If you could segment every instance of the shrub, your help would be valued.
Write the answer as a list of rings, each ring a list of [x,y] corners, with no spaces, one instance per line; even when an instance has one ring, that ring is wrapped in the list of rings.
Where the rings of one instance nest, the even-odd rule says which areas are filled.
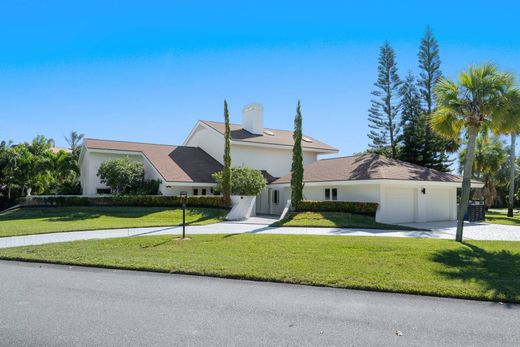
[[[133,188],[134,189],[127,194],[131,195],[158,195],[161,182],[163,181],[159,180],[145,180],[139,185]]]
[[[265,178],[259,170],[255,170],[248,167],[242,167],[233,167],[231,170],[231,191],[233,195],[255,196],[261,193],[264,188],[265,188],[266,182]],[[217,184],[216,191],[222,191],[223,175],[221,171],[213,174],[213,178]]]
[[[120,159],[108,160],[103,162],[100,167],[97,174],[100,178],[101,183],[105,184],[112,189],[112,192],[116,194],[127,194],[132,191],[134,191],[144,182],[144,165],[140,162],[131,160],[128,157]]]
[[[96,197],[74,196],[35,196],[21,199],[19,202],[25,206],[132,206],[155,207],[178,207],[182,205],[182,199],[178,196],[142,195],[117,195],[115,196],[100,196]],[[229,208],[229,204],[227,204],[222,196],[188,196],[187,205],[190,207]]]
[[[379,205],[378,203],[360,202],[336,201],[316,201],[304,200],[299,203],[295,208],[296,211],[303,212],[342,212],[375,216],[376,211]]]

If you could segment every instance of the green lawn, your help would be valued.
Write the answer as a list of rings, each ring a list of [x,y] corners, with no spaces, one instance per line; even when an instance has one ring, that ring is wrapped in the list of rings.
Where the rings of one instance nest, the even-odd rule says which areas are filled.
[[[193,274],[338,287],[492,300],[510,302],[520,302],[520,242],[504,242],[474,241],[463,244],[448,240],[370,237],[273,235],[193,235],[190,241],[175,240],[173,236],[158,236],[86,241],[23,247],[0,250],[0,258],[6,259],[40,261],[67,264]]]
[[[507,216],[507,209],[503,209],[501,210],[488,210],[486,213],[486,222],[493,224],[500,224],[509,225],[520,226],[520,215],[519,213],[515,213],[513,218]],[[517,211],[516,208],[515,211]]]
[[[289,212],[283,220],[274,223],[272,226],[291,227],[328,227],[351,228],[381,229],[392,230],[418,230],[413,228],[397,225],[384,224],[376,222],[374,217],[367,216],[348,213],[328,212]]]
[[[70,231],[104,229],[139,227],[164,226],[177,225],[182,224],[182,209],[143,207],[44,207],[40,208],[33,207],[29,208],[22,208],[0,213],[0,237]],[[187,223],[195,225],[209,224],[221,221],[226,216],[226,211],[221,209],[188,208],[186,215]]]

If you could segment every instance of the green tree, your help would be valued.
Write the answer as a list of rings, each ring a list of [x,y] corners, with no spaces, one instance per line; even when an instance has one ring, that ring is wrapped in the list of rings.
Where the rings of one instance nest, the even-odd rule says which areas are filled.
[[[465,130],[467,138],[467,152],[464,164],[463,174],[462,193],[459,207],[456,240],[462,242],[464,219],[464,215],[467,210],[471,186],[472,169],[475,152],[476,137],[484,124],[489,124],[490,128],[497,130],[501,125],[500,117],[502,117],[507,93],[513,83],[513,78],[510,74],[498,71],[494,64],[485,64],[478,66],[470,66],[468,70],[460,73],[457,81],[441,78],[435,89],[435,93],[438,105],[438,109],[432,115],[431,122],[433,129],[443,136],[458,141],[463,130]]]
[[[18,164],[19,158],[19,153],[13,146],[12,142],[7,142],[3,141],[0,145],[0,187],[4,187],[7,191],[7,196],[10,200],[13,196],[13,192],[19,188],[19,168]]]
[[[266,180],[260,171],[241,166],[242,167],[235,167],[231,168],[231,192],[233,195],[254,196],[260,194],[266,185]],[[213,178],[217,184],[215,191],[223,191],[224,178],[223,171],[212,174]]]
[[[225,125],[224,144],[223,167],[222,188],[221,190],[226,201],[230,201],[231,189],[231,184],[232,176],[231,167],[230,138],[231,134],[229,120],[229,116],[228,105],[226,100],[224,100],[224,119]]]
[[[401,113],[401,122],[402,132],[398,139],[401,144],[398,157],[401,160],[412,163],[422,163],[422,152],[425,124],[425,119],[423,116],[421,105],[421,98],[417,88],[415,78],[410,71],[404,81],[400,89],[401,105],[400,109]]]
[[[304,176],[302,145],[302,126],[301,103],[298,101],[294,123],[293,141],[294,141],[292,157],[291,176],[291,192],[292,206],[296,207],[303,200]]]
[[[509,172],[509,177],[508,208],[508,216],[513,217],[514,202],[515,196],[516,158],[516,137],[519,132],[520,134],[520,90],[516,88],[512,88],[509,92],[507,98],[508,98],[508,102],[504,110],[504,114],[500,118],[501,124],[499,128],[505,134],[510,135]]]
[[[30,196],[33,192],[40,194],[46,191],[51,185],[53,180],[52,169],[52,153],[50,149],[54,146],[54,141],[42,135],[38,135],[30,143],[26,143],[15,145],[14,148],[17,153],[17,175],[18,185],[21,190],[21,195],[25,195]]]
[[[137,161],[131,160],[128,157],[120,159],[108,160],[103,162],[100,167],[97,174],[100,178],[101,183],[105,184],[112,189],[113,194],[127,194],[138,189],[138,187],[142,186],[144,182],[144,167],[142,163]]]
[[[472,168],[472,177],[476,179],[484,182],[484,186],[478,195],[483,198],[487,207],[491,207],[494,203],[497,197],[496,182],[496,174],[505,163],[506,161],[506,150],[502,141],[498,136],[489,137],[486,130],[478,136],[476,140],[475,155]],[[460,161],[459,171],[463,172],[463,165],[466,159],[467,149],[463,148],[459,153],[459,163]]]
[[[65,138],[66,142],[68,143],[69,147],[73,154],[75,156],[79,158],[79,153],[81,149],[80,144],[84,137],[84,134],[81,134],[76,131],[71,131],[68,137],[66,135]]]
[[[399,111],[399,105],[398,98],[401,81],[398,75],[398,71],[397,64],[395,60],[395,52],[387,41],[380,49],[380,53],[378,61],[378,75],[377,82],[373,85],[377,88],[371,93],[375,98],[371,100],[371,104],[368,117],[370,130],[368,136],[372,142],[368,145],[376,152],[383,153],[388,150],[389,153],[385,153],[393,158],[397,158],[397,138],[399,131],[397,118]]]

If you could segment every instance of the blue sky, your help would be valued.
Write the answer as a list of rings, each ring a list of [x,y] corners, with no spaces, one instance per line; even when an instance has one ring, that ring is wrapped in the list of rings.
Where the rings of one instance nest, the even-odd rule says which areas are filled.
[[[386,40],[395,48],[400,74],[417,69],[417,47],[426,26],[430,24],[440,44],[443,72],[450,77],[473,62],[495,61],[505,70],[520,71],[520,30],[516,22],[520,6],[513,2],[445,1],[430,2],[433,8],[423,7],[412,1],[351,1],[292,2],[268,1],[255,2],[127,1],[112,5],[107,1],[72,2],[68,1],[3,1],[0,5],[0,139],[29,140],[39,133],[54,138],[58,145],[66,145],[62,137],[74,129],[89,137],[174,144],[180,144],[198,119],[221,120],[223,99],[228,98],[232,122],[240,122],[242,106],[255,100],[264,104],[266,127],[291,129],[297,100],[301,98],[304,121],[304,132],[339,148],[344,156],[367,147],[367,111],[375,79],[379,46]]]

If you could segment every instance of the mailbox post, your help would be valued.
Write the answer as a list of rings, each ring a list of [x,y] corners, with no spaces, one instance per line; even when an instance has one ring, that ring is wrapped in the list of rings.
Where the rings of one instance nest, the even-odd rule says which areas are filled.
[[[181,192],[180,194],[182,205],[183,214],[182,229],[182,239],[185,239],[185,214],[187,202],[187,192]]]

